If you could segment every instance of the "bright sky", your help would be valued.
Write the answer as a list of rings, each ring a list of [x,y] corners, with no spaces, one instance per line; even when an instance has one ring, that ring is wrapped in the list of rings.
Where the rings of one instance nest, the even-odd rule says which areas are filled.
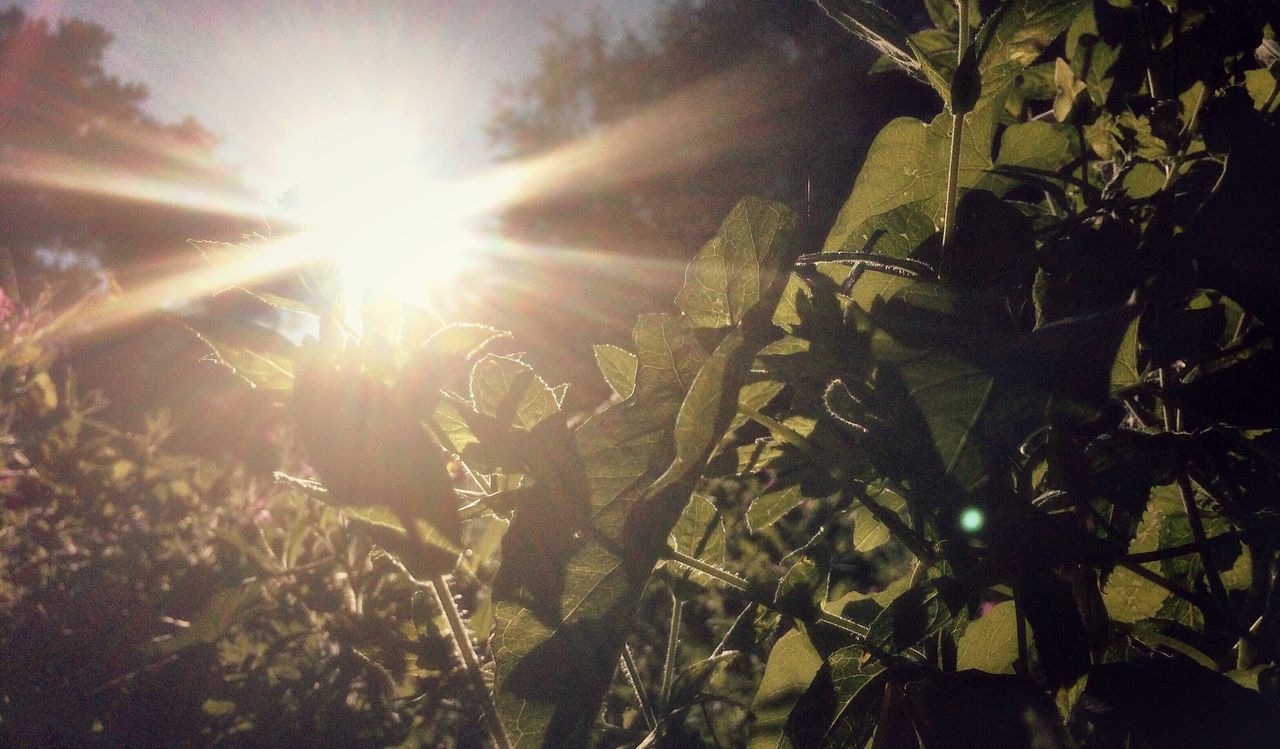
[[[599,9],[613,24],[640,23],[651,14],[656,0],[387,0],[383,1],[291,0],[15,0],[30,13],[51,17],[71,16],[97,21],[116,36],[107,58],[108,71],[150,87],[149,111],[165,122],[191,115],[222,138],[225,152],[259,188],[270,189],[289,179],[278,162],[280,145],[291,141],[303,123],[327,119],[335,110],[363,108],[374,111],[401,113],[422,131],[423,167],[443,179],[469,172],[490,161],[482,128],[489,114],[497,82],[526,76],[536,64],[538,46],[545,38],[543,19],[558,15],[574,20]]]
[[[239,171],[261,203],[205,204],[177,184],[132,184],[125,175],[107,174],[73,182],[75,187],[168,202],[257,216],[282,211],[308,228],[304,233],[280,237],[270,253],[256,253],[245,268],[165,281],[189,299],[229,284],[230,272],[243,282],[325,257],[334,260],[353,299],[374,286],[424,304],[466,265],[495,253],[520,253],[522,248],[485,230],[486,222],[516,197],[563,184],[583,184],[604,156],[638,158],[635,128],[520,164],[494,166],[484,131],[500,82],[524,79],[536,69],[549,17],[585,24],[596,11],[614,28],[640,28],[662,0],[83,0],[16,0],[30,15],[51,18],[74,17],[98,22],[115,36],[104,65],[112,75],[149,86],[148,111],[165,123],[191,116],[222,139],[221,157]],[[679,113],[657,110],[643,129],[659,141],[673,137],[672,126],[687,131],[687,101]],[[142,308],[174,294],[136,293]],[[35,176],[60,185],[58,174],[46,169]],[[301,191],[283,205],[275,201],[297,185]]]

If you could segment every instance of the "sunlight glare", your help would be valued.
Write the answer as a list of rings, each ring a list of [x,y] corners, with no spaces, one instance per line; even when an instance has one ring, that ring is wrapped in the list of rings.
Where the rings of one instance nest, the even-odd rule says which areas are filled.
[[[476,234],[468,227],[478,211],[447,185],[430,177],[422,163],[422,136],[400,119],[351,116],[318,123],[285,149],[281,172],[290,174],[296,189],[296,213],[305,230],[302,236],[316,258],[336,263],[348,298],[357,301],[369,288],[389,292],[410,303],[426,304],[432,289],[448,283],[464,268],[467,251]]]

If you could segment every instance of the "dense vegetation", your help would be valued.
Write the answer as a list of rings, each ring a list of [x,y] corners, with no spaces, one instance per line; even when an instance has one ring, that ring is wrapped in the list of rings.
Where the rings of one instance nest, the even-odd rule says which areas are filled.
[[[595,359],[615,397],[589,416],[563,412],[565,387],[539,378],[507,333],[479,325],[409,326],[392,305],[367,305],[361,337],[346,332],[340,300],[259,295],[267,303],[319,318],[319,337],[296,346],[261,326],[205,333],[218,360],[288,410],[277,432],[283,472],[273,476],[168,456],[159,419],[142,435],[102,429],[43,339],[39,312],[6,308],[3,366],[6,463],[0,733],[11,744],[319,743],[333,745],[887,747],[1254,747],[1280,744],[1280,554],[1277,354],[1280,219],[1266,186],[1279,170],[1280,13],[1246,0],[1024,0],[924,3],[932,27],[913,31],[872,2],[819,0],[833,21],[883,52],[885,75],[915,75],[935,88],[944,108],[929,122],[900,117],[881,129],[823,247],[808,246],[794,210],[756,197],[740,201],[690,263],[673,312],[641,315],[629,349],[601,345]]]

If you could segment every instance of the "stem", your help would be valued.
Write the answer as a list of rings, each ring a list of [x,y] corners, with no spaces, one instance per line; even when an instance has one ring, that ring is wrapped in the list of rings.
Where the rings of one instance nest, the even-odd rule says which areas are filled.
[[[624,671],[636,697],[647,726],[652,732],[657,726],[657,719],[647,693],[641,680],[639,671],[629,646],[624,644],[621,658]]]
[[[462,660],[480,701],[484,715],[494,742],[499,749],[512,749],[512,745],[501,722],[491,693],[485,681],[479,660],[472,645],[469,633],[454,601],[451,591],[443,574],[432,577],[430,585],[448,621],[456,648]]]
[[[955,211],[958,192],[959,171],[963,129],[963,114],[953,114],[949,164],[944,207],[943,249],[950,246],[954,239]],[[959,27],[957,50],[957,65],[963,60],[969,41],[969,0],[957,0],[957,7]],[[941,267],[945,268],[945,263],[940,263]]]
[[[717,749],[724,749],[717,734],[714,723],[706,707],[706,702],[700,702],[699,705],[703,719],[711,735],[713,741]]]
[[[1162,588],[1204,611],[1213,607],[1203,597],[1173,581],[1144,567],[1140,564],[1130,562],[1122,559],[1116,565]]]
[[[1199,508],[1194,499],[1194,494],[1185,470],[1179,476],[1177,482],[1183,505],[1186,512],[1194,541],[1198,548],[1198,553],[1208,581],[1210,590],[1217,604],[1228,618],[1234,619],[1234,614],[1224,585],[1219,572],[1208,552],[1208,542]]]
[[[661,704],[664,712],[668,706],[677,663],[678,649],[683,602],[673,590],[672,612],[661,684]]]
[[[1026,633],[1026,626],[1025,613],[1019,601],[1019,596],[1015,593],[1014,597],[1016,634],[1018,658],[1015,668],[1016,673],[1024,676],[1029,673],[1028,645]]]
[[[922,563],[927,566],[933,566],[938,560],[926,540],[904,522],[900,516],[869,497],[861,488],[855,486],[853,490],[858,500],[872,515],[876,520],[886,527],[895,538]],[[900,495],[906,496],[895,487],[893,490]]]
[[[773,601],[761,600],[754,595],[747,580],[731,573],[673,549],[668,549],[665,553],[666,558],[701,572],[725,584],[748,600],[770,610],[778,611]],[[869,632],[868,628],[853,621],[819,609],[814,622],[826,624],[862,639]]]
[[[1230,531],[1202,541],[1198,541],[1146,552],[1131,553],[1124,556],[1124,560],[1139,564],[1164,560],[1197,553],[1203,555],[1209,550],[1246,537],[1248,534],[1243,531]]]

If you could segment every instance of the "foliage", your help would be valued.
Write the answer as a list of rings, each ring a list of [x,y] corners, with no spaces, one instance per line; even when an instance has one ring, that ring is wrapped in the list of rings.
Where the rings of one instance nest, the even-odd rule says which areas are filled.
[[[339,615],[260,572],[224,576],[184,635],[151,646],[180,659],[286,623],[291,605],[328,620],[307,632],[337,642],[309,660],[355,652],[362,680],[383,673],[401,733],[362,723],[352,742],[491,742],[497,746],[1002,747],[1256,747],[1280,741],[1280,586],[1277,511],[1276,221],[1265,186],[1280,165],[1273,16],[1253,2],[1054,0],[924,4],[933,27],[918,29],[864,0],[821,0],[835,22],[876,45],[887,61],[932,85],[946,108],[931,121],[895,119],[879,135],[821,251],[807,245],[799,215],[781,203],[742,199],[689,264],[675,313],[641,315],[629,346],[597,349],[601,373],[616,397],[584,419],[564,411],[564,386],[541,378],[498,329],[452,325],[418,336],[387,315],[367,317],[362,338],[346,335],[332,300],[298,300],[319,318],[319,338],[274,352],[270,369],[248,349],[207,336],[219,359],[288,407],[316,479],[281,476],[288,497],[312,497],[303,521],[258,524],[287,559],[297,532],[317,554],[348,538],[347,570],[315,582],[317,594],[377,575],[379,595]],[[14,414],[64,408],[35,365],[13,363]],[[429,652],[457,666],[434,671],[456,679],[448,701],[423,688]],[[236,545],[240,567],[267,562]],[[258,715],[231,696],[230,716]],[[249,667],[247,679],[290,679]],[[356,537],[380,550],[373,565]],[[355,680],[325,683],[341,695]]]
[[[400,743],[410,736],[422,744],[479,745],[468,714],[438,698],[462,684],[433,606],[341,518],[288,485],[276,485],[236,463],[203,459],[176,451],[167,412],[153,412],[138,431],[125,431],[105,419],[107,405],[68,370],[55,332],[78,310],[53,315],[44,297],[27,309],[0,294],[0,446],[4,463],[0,481],[0,743],[9,746],[345,745],[374,747]]]

